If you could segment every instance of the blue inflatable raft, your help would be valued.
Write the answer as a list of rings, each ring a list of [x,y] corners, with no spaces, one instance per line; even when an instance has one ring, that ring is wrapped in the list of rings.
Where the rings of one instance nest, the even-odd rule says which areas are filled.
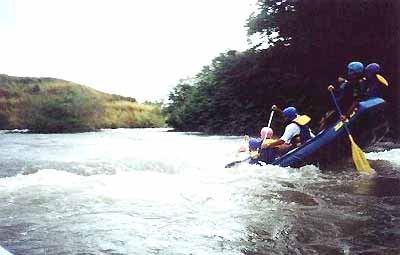
[[[351,157],[351,145],[343,124],[341,121],[338,121],[327,128],[301,146],[290,151],[272,162],[272,165],[278,165],[284,167],[300,167],[308,164],[327,165],[343,159]],[[373,98],[368,100],[360,102],[357,111],[352,114],[348,121],[348,126],[356,143],[362,148],[370,146],[382,139],[389,130],[388,122],[385,120],[384,111],[386,103],[382,98]]]

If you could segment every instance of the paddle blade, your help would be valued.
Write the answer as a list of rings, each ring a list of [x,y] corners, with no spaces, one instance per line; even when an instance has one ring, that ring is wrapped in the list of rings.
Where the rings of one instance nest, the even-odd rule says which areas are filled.
[[[225,168],[230,168],[235,167],[242,163],[249,161],[250,161],[251,157],[248,157],[242,160],[240,160],[234,161],[226,165],[225,164]]]
[[[239,164],[243,162],[241,161],[236,161],[232,162],[228,164],[225,165],[225,168],[230,168],[234,167]]]
[[[363,152],[355,142],[352,137],[353,136],[349,135],[349,138],[351,142],[352,157],[355,165],[358,172],[369,175],[374,173],[375,171],[370,167],[369,163],[365,157],[364,153]]]

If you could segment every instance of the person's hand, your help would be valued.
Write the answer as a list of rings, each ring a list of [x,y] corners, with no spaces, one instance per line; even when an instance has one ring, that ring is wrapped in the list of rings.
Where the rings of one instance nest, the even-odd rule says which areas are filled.
[[[275,105],[273,105],[271,109],[274,111],[275,111],[279,108]]]
[[[340,118],[341,121],[344,122],[347,120],[347,116],[343,115],[341,115]]]
[[[334,86],[333,85],[329,85],[327,89],[331,92],[335,90]]]
[[[342,83],[346,81],[346,79],[342,77],[338,77],[338,80],[337,78],[338,83]]]
[[[258,151],[250,151],[250,157],[253,159],[258,159],[259,155]]]
[[[267,144],[262,144],[261,147],[263,149],[265,149],[269,147],[271,145]]]
[[[241,145],[238,151],[239,152],[246,152],[247,151],[247,147],[245,145]]]

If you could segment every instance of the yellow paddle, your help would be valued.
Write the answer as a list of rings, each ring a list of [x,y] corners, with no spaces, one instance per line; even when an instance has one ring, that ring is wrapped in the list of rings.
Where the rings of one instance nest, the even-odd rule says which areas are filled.
[[[360,147],[356,144],[351,134],[346,122],[342,122],[347,133],[350,141],[351,142],[352,158],[358,172],[364,174],[369,175],[375,172],[370,166],[363,152]],[[333,93],[333,87],[329,86],[328,89],[330,92],[333,101],[339,114],[342,115],[341,109],[340,108]]]

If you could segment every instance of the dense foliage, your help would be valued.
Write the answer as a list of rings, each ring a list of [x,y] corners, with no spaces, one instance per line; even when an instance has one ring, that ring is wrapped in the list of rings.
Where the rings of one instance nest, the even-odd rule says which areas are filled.
[[[365,63],[378,62],[383,68],[383,74],[390,82],[388,97],[392,109],[389,113],[393,127],[398,127],[398,114],[400,110],[398,104],[400,73],[400,22],[398,18],[400,11],[400,2],[393,0],[368,1],[364,0],[327,0],[323,1],[297,0],[276,1],[272,0],[258,0],[259,11],[249,17],[247,25],[249,36],[253,38],[261,38],[261,42],[245,52],[228,51],[215,58],[210,65],[205,67],[194,78],[181,81],[170,94],[170,103],[167,109],[169,116],[168,124],[180,130],[203,131],[213,133],[253,134],[267,122],[271,105],[276,104],[282,107],[290,105],[298,107],[301,112],[312,116],[314,126],[318,125],[318,121],[325,111],[332,108],[326,87],[337,80],[337,76],[345,76],[346,64],[353,60],[361,61]],[[278,117],[273,122],[275,128],[280,127],[280,121]]]
[[[165,118],[161,111],[161,105],[148,103],[142,104],[137,103],[134,98],[125,97],[103,93],[84,86],[61,80],[49,78],[23,78],[0,75],[0,129],[20,129],[27,128],[34,132],[56,133],[65,132],[76,132],[89,131],[101,128],[156,127],[161,127],[165,125]]]
[[[59,93],[44,97],[40,95],[36,95],[31,98],[29,110],[27,111],[26,122],[26,127],[33,132],[42,132],[51,133],[85,131],[89,131],[94,129],[99,126],[98,122],[104,110],[104,106],[99,102],[97,98],[91,98],[80,93],[75,89],[72,88],[67,90],[60,90]]]

